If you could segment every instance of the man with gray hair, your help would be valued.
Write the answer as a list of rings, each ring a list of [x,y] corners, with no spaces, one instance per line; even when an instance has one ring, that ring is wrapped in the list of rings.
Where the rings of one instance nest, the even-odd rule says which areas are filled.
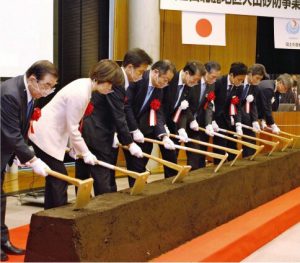
[[[261,126],[263,130],[268,124],[271,128],[273,133],[279,134],[280,130],[274,121],[272,114],[272,108],[277,109],[279,105],[280,94],[285,93],[291,89],[292,83],[292,79],[290,75],[285,73],[278,76],[277,80],[262,80],[258,86],[257,106],[258,116],[259,119],[262,119]]]

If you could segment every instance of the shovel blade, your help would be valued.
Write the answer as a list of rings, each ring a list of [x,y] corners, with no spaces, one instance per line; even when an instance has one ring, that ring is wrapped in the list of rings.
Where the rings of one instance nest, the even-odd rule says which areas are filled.
[[[75,200],[74,210],[82,209],[84,207],[89,203],[91,196],[91,192],[93,185],[93,181],[95,181],[91,178],[84,180],[80,183],[78,187],[76,201]]]
[[[172,181],[172,185],[173,184],[177,182],[181,182],[186,175],[188,175],[188,173],[191,169],[191,166],[190,165],[187,165],[183,166],[181,170],[178,171],[178,173]]]
[[[144,189],[146,183],[149,175],[150,174],[149,172],[145,172],[145,173],[137,177],[133,186],[130,192],[130,195],[136,195],[141,194]]]

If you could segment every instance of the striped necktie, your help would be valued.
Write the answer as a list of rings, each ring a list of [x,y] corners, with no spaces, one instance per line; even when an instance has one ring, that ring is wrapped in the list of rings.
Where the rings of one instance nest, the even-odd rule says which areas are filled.
[[[154,89],[154,87],[152,86],[148,86],[148,88],[146,96],[143,104],[140,110],[140,112],[141,112],[150,98]]]

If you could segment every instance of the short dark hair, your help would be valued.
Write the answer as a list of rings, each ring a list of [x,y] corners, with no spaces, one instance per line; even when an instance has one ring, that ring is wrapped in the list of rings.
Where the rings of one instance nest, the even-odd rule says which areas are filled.
[[[215,71],[220,71],[221,69],[221,67],[219,63],[215,61],[208,61],[208,62],[204,64],[205,68],[208,73],[210,73],[214,70]]]
[[[40,61],[36,61],[26,72],[26,77],[28,78],[32,75],[34,75],[35,76],[37,80],[39,80],[43,79],[46,74],[50,74],[55,77],[58,78],[58,72],[54,64],[51,62],[47,60],[38,60]]]
[[[246,75],[248,71],[248,69],[246,65],[244,63],[240,62],[234,62],[233,64],[232,62],[230,69],[229,74],[233,74],[234,77],[240,75]]]
[[[253,64],[250,68],[249,66],[248,73],[251,73],[253,75],[258,75],[263,77],[264,78],[265,78],[267,74],[266,71],[265,66],[261,64],[255,63],[257,64]]]
[[[98,83],[102,83],[107,82],[111,83],[114,86],[123,86],[125,81],[124,79],[124,75],[121,69],[118,64],[114,61],[108,59],[105,59],[101,60],[93,66],[89,74],[89,77],[93,80],[94,80]]]
[[[151,70],[155,70],[156,69],[158,70],[160,75],[165,74],[170,70],[175,76],[176,70],[176,68],[174,64],[169,60],[159,60],[152,65]]]
[[[125,67],[130,64],[131,64],[136,68],[141,66],[142,64],[151,65],[153,61],[151,57],[142,49],[138,48],[134,48],[127,51],[123,59],[123,64],[122,62],[123,67]]]
[[[199,71],[200,76],[204,76],[206,72],[205,69],[204,65],[201,62],[197,61],[188,61],[184,67],[183,69],[184,73],[185,71],[189,71],[187,72],[192,76],[198,73]]]
[[[292,86],[292,84],[293,84],[291,75],[290,75],[286,73],[279,75],[276,80],[279,82],[280,82],[284,85],[287,90],[290,90]]]

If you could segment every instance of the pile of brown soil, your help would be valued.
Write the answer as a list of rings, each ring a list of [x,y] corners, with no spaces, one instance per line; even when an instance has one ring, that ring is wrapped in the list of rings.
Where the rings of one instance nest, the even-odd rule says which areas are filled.
[[[271,157],[259,156],[255,161],[239,160],[233,168],[226,164],[222,167],[218,173],[213,173],[213,167],[197,170],[190,173],[182,183],[171,184],[172,178],[151,183],[146,186],[142,196],[130,196],[128,190],[116,193],[106,194],[93,199],[86,208],[79,211],[73,211],[71,205],[37,213],[32,216],[25,260],[30,261],[146,261],[159,255],[246,212],[295,188],[300,185],[300,150],[291,150],[287,152],[276,152]]]

